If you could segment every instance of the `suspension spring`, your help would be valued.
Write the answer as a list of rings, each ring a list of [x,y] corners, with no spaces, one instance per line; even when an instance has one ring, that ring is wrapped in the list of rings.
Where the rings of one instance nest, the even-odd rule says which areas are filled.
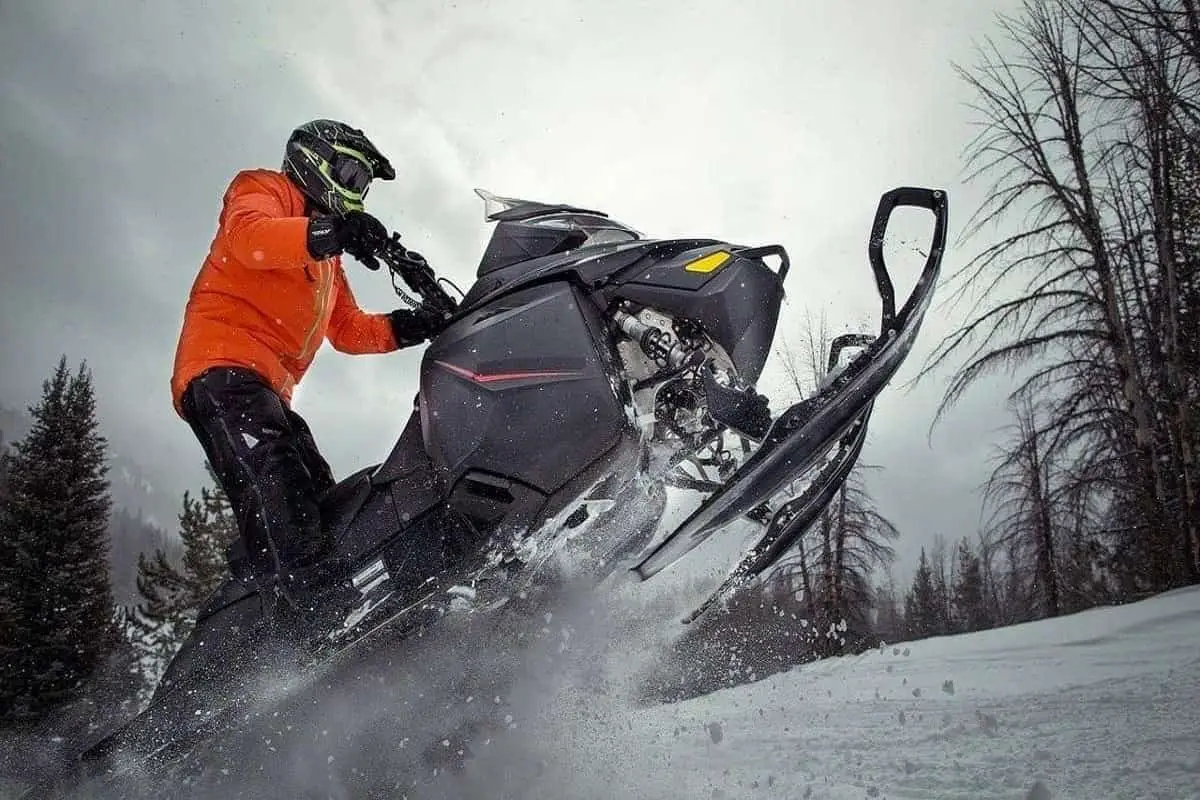
[[[613,321],[619,329],[640,346],[644,353],[660,367],[674,369],[681,367],[689,358],[691,351],[680,343],[672,334],[657,327],[643,322],[625,311],[619,310],[613,314]]]

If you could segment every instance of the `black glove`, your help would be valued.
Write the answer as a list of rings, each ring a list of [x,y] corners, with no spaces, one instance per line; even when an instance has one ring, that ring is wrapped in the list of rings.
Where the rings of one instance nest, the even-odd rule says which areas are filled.
[[[371,259],[388,240],[387,230],[379,220],[366,212],[355,210],[341,216],[320,216],[311,218],[307,231],[307,250],[316,259],[322,259],[345,252],[359,260]]]
[[[397,346],[402,348],[418,344],[434,337],[445,328],[446,323],[440,314],[424,307],[419,307],[415,309],[400,309],[392,312],[388,315]]]

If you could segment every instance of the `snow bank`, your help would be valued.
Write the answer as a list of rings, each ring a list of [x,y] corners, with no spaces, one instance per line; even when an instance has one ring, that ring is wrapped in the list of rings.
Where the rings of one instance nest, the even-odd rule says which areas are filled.
[[[1140,798],[1200,799],[1200,587],[1157,596],[1142,602],[992,631],[883,646],[861,655],[820,661],[744,686],[675,704],[640,707],[633,701],[641,678],[691,602],[649,582],[624,584],[601,609],[584,596],[572,607],[530,615],[522,639],[480,617],[476,626],[443,628],[440,636],[377,652],[334,681],[214,743],[174,780],[172,797],[337,797],[588,800],[595,798],[797,798],[939,798],[1037,800]]]
[[[1200,588],[1191,588],[1132,604],[991,631],[883,647],[862,655],[817,662],[756,683],[674,705],[632,710],[582,691],[564,694],[545,722],[547,772],[523,797],[799,798],[1200,798]]]

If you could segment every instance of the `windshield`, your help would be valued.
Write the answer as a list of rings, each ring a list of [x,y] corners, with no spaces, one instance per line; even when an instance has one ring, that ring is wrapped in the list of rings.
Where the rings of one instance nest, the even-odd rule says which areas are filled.
[[[476,188],[475,192],[483,200],[485,221],[515,222],[529,226],[583,232],[587,238],[578,247],[633,241],[642,238],[642,233],[609,217],[603,212],[561,204],[556,204],[497,195],[481,188]]]
[[[545,205],[535,202],[515,198],[499,196],[487,190],[477,187],[474,192],[484,201],[484,214],[485,221],[493,221],[496,217],[504,212],[524,206],[530,206]]]

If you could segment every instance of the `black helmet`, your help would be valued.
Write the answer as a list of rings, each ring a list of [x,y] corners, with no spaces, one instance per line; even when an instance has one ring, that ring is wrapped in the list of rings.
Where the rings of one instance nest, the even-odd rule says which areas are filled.
[[[391,180],[395,178],[395,172],[390,163],[361,131],[341,122],[319,118],[295,128],[287,142],[282,170],[296,183],[302,193],[322,212],[343,215],[352,210],[362,210],[364,200],[371,179]]]

